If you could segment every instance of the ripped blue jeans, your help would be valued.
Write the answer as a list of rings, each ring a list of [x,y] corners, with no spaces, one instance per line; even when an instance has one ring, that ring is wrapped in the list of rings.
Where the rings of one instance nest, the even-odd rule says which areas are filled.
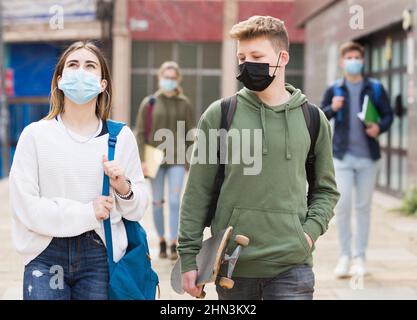
[[[90,231],[75,237],[65,238],[54,238],[45,250],[27,265],[25,267],[23,285],[23,296],[24,300],[104,300],[108,299],[108,270],[106,249],[104,244],[98,235],[94,231]]]
[[[180,205],[180,199],[185,173],[185,166],[181,165],[176,165],[172,166],[161,166],[158,171],[156,177],[152,180],[153,202],[153,213],[154,223],[159,237],[165,237],[165,226],[163,209],[164,197],[165,177],[167,176],[169,191],[169,222],[170,230],[169,239],[170,241],[177,240],[178,234],[179,213]]]

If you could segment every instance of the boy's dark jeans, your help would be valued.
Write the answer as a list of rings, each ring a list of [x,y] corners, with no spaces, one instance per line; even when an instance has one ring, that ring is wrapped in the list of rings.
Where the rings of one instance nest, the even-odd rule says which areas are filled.
[[[219,300],[305,300],[312,300],[314,291],[315,279],[314,274],[311,267],[307,265],[299,265],[292,268],[274,278],[233,278],[234,282],[234,287],[231,289],[224,289],[217,285],[216,288],[218,294]]]

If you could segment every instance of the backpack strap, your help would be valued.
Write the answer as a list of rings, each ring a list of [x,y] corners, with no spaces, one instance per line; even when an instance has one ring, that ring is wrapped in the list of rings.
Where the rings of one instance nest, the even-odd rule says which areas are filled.
[[[208,227],[212,224],[211,223],[214,218],[217,207],[218,200],[225,175],[225,154],[221,155],[221,150],[227,152],[225,147],[227,137],[224,131],[220,132],[220,136],[218,140],[217,150],[218,168],[215,179],[213,187],[211,200],[209,206],[208,213],[206,217],[205,226]],[[235,94],[234,96],[222,99],[221,102],[221,112],[220,129],[223,129],[227,131],[229,130],[237,107],[237,97]]]
[[[236,110],[237,104],[237,96],[235,95],[230,97],[222,99],[221,104],[221,114],[220,129],[227,131],[229,130]],[[226,137],[221,132],[219,139],[217,147],[217,154],[218,160],[223,160],[219,162],[224,172],[224,167],[225,159],[220,159],[222,155],[220,153],[221,150],[226,150]]]
[[[318,108],[316,106],[307,102],[303,104],[302,108],[305,120],[309,133],[311,142],[310,147],[306,161],[305,166],[307,180],[309,187],[308,189],[307,202],[310,206],[312,194],[314,190],[315,178],[315,162],[316,158],[315,153],[315,147],[319,133],[320,129],[320,116]]]
[[[222,111],[221,120],[221,129],[224,129],[229,130],[236,110],[237,104],[237,97],[238,96],[234,95],[233,96],[223,99],[221,103],[221,113]]]
[[[382,94],[382,84],[378,80],[371,78],[369,80],[371,84],[371,86],[375,101],[374,102],[375,104],[379,104],[380,99]]]
[[[118,135],[125,125],[124,123],[118,122],[111,120],[107,120],[107,126],[109,135],[108,142],[108,160],[110,161],[114,160],[116,143],[117,143],[117,137]],[[109,270],[111,272],[115,264],[113,254],[112,235],[110,217],[103,221],[105,234],[106,245],[106,249],[108,258]],[[102,192],[102,196],[110,196],[110,181],[108,176],[104,173]]]
[[[156,100],[156,98],[153,94],[152,96],[150,96],[148,103],[146,106],[146,112],[145,131],[144,133],[145,137],[145,141],[148,142],[149,142],[149,140],[152,128],[153,112],[153,108],[155,104]]]

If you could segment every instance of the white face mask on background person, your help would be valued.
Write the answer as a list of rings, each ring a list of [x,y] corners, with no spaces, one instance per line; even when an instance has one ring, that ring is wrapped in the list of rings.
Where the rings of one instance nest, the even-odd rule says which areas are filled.
[[[356,75],[361,74],[363,67],[363,62],[361,59],[357,59],[353,58],[354,59],[345,59],[344,64],[344,66],[345,72],[351,75]]]
[[[84,104],[90,101],[98,96],[102,92],[102,88],[100,82],[100,77],[92,73],[79,68],[79,69],[72,71],[66,71],[62,74],[62,78],[58,81],[58,88],[63,91],[65,96],[72,101],[77,104]]]
[[[164,91],[169,92],[174,90],[178,87],[178,83],[177,80],[171,79],[161,78],[159,81],[159,87]]]

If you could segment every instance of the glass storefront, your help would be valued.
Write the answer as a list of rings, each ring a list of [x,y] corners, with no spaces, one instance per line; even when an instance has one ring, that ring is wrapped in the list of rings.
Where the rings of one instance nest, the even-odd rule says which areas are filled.
[[[380,136],[379,140],[381,145],[382,151],[381,165],[378,180],[378,188],[389,193],[400,195],[406,190],[407,184],[407,161],[408,135],[407,98],[406,45],[406,33],[398,26],[383,31],[364,39],[359,39],[366,49],[366,72],[369,76],[380,80],[389,94],[391,105],[394,111],[394,121],[389,132]]]
[[[131,111],[131,123],[134,123],[139,105],[143,98],[150,94],[154,93],[158,88],[157,79],[157,75],[160,65],[167,60],[177,61],[181,68],[183,76],[182,86],[185,94],[190,98],[191,102],[195,109],[195,113],[197,120],[211,102],[220,98],[221,94],[221,43],[212,43],[156,42],[143,42],[135,41],[132,45],[132,70]]]

